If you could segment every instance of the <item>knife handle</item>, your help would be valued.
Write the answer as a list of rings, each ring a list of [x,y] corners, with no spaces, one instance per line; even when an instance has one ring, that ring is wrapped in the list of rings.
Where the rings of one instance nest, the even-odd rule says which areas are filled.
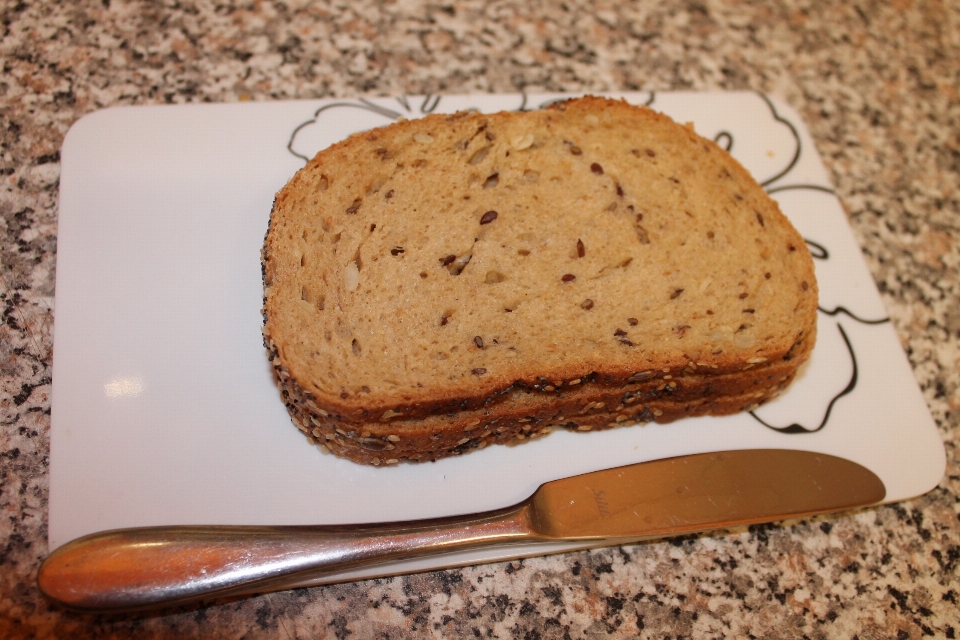
[[[148,609],[212,598],[292,588],[309,580],[336,571],[505,543],[533,542],[540,539],[531,526],[531,509],[527,501],[513,507],[473,515],[372,525],[298,526],[175,526],[120,529],[87,535],[58,548],[43,562],[38,575],[39,588],[47,597],[69,608],[90,611],[123,611]]]

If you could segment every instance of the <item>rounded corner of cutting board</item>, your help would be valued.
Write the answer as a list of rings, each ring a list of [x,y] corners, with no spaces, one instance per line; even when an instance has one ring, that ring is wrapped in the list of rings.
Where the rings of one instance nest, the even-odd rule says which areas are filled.
[[[117,113],[135,109],[135,107],[121,105],[103,108],[85,114],[72,124],[65,135],[61,148],[61,156],[72,152],[75,147],[83,147],[91,135],[101,135],[103,131],[104,121],[110,121]]]
[[[936,489],[944,478],[947,470],[946,452],[938,429],[933,425],[932,431],[936,438],[936,442],[931,442],[926,449],[923,462],[902,467],[908,476],[910,469],[914,470],[911,478],[902,476],[887,485],[887,494],[881,503],[889,504],[918,498]]]

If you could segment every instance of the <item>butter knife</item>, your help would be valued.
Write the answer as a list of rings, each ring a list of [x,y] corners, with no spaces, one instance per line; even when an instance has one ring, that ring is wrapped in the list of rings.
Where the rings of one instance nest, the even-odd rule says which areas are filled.
[[[883,481],[863,466],[836,456],[793,450],[759,449],[687,455],[594,472],[545,483],[532,496],[517,505],[483,513],[405,522],[323,526],[172,526],[123,529],[90,534],[58,548],[43,563],[38,574],[39,587],[47,597],[69,608],[100,612],[148,609],[214,598],[293,588],[333,572],[493,546],[512,546],[521,556],[523,545],[577,541],[586,547],[617,544],[824,513],[881,503],[885,496]]]

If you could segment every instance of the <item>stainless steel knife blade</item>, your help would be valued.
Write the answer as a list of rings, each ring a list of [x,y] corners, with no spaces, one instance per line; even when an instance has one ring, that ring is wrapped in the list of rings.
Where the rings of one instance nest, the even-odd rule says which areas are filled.
[[[885,486],[875,474],[859,464],[834,456],[797,450],[757,449],[688,455],[594,472],[545,483],[530,498],[514,506],[484,513],[405,522],[325,526],[170,526],[114,530],[84,536],[52,552],[40,568],[37,582],[45,595],[64,606],[89,611],[114,611],[147,609],[211,598],[291,588],[332,572],[486,547],[564,541],[615,544],[811,515],[876,504],[885,499]]]

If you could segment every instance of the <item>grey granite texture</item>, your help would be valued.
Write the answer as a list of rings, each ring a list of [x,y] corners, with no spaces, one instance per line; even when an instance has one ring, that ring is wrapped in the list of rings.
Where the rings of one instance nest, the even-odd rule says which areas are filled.
[[[745,3],[721,0],[659,3],[492,1],[423,4],[412,0],[308,3],[81,0],[0,0],[0,279],[0,637],[122,637],[365,638],[369,637],[616,638],[885,638],[956,637],[960,630],[960,468],[957,457],[960,417],[960,5],[954,0],[816,3],[797,0]],[[909,502],[851,513],[640,545],[260,596],[140,616],[90,616],[56,610],[39,595],[33,579],[46,551],[46,515],[59,152],[65,132],[80,116],[106,106],[426,93],[537,91],[747,89],[778,95],[800,111],[812,132],[946,445],[948,472],[936,490]]]

